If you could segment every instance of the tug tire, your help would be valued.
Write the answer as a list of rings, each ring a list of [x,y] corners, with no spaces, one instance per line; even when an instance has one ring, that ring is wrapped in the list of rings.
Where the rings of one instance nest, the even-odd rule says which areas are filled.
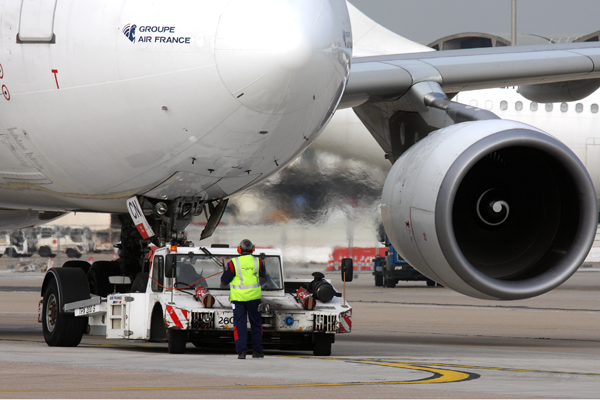
[[[59,293],[56,280],[53,279],[48,285],[44,293],[43,300],[42,322],[44,339],[49,346],[68,347],[75,347],[80,343],[87,323],[87,318],[78,317],[60,312]]]
[[[186,345],[188,336],[188,332],[184,330],[170,329],[168,331],[168,350],[170,354],[184,354],[186,349]]]

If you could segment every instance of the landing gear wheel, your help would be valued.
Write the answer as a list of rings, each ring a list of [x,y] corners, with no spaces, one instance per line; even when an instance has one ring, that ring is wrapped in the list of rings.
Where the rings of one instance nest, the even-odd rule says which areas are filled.
[[[44,339],[49,346],[74,347],[80,343],[87,323],[87,318],[76,317],[73,315],[64,314],[59,312],[58,289],[56,281],[52,280],[49,284],[44,294],[43,299],[42,322]]]
[[[331,356],[331,347],[333,340],[333,334],[325,334],[321,333],[319,334],[315,334],[314,339],[313,356]]]
[[[381,287],[382,285],[383,287],[383,276],[379,274],[376,274],[375,277],[375,286]]]
[[[111,292],[111,288],[108,280],[108,276],[121,275],[120,269],[117,263],[110,261],[98,261],[93,263],[87,274],[90,289],[90,293],[95,294],[102,297],[106,297]]]
[[[188,331],[182,330],[170,329],[168,332],[168,350],[170,354],[183,354],[185,353],[188,334]]]
[[[89,271],[91,266],[90,265],[87,261],[71,260],[72,261],[68,261],[63,264],[63,268],[68,268],[66,267],[73,268],[79,268],[83,270],[86,275]]]
[[[131,292],[135,293],[137,292],[141,293],[145,293],[147,288],[149,277],[148,273],[139,273],[134,280],[131,287]]]

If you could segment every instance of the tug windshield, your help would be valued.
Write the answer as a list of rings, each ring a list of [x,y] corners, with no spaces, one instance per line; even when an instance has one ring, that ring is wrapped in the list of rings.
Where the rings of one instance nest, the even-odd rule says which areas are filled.
[[[212,254],[214,255],[196,254],[172,254],[167,256],[173,264],[175,268],[175,279],[174,286],[180,288],[189,287],[191,289],[202,286],[208,289],[229,289],[229,285],[221,285],[221,279],[222,273],[227,264],[235,256]],[[283,289],[283,283],[281,269],[281,264],[279,256],[265,256],[263,261],[265,265],[267,275],[266,279],[260,278],[262,290],[279,290]]]

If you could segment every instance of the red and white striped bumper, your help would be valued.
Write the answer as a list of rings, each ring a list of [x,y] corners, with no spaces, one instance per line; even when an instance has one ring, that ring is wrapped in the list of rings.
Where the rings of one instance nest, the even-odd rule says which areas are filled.
[[[352,324],[352,310],[340,314],[340,328],[339,332],[342,333],[349,333],[351,332]]]
[[[174,307],[167,305],[166,308],[166,322],[167,328],[175,328],[184,329],[184,330],[189,328],[189,321],[188,319],[189,313],[187,310]]]

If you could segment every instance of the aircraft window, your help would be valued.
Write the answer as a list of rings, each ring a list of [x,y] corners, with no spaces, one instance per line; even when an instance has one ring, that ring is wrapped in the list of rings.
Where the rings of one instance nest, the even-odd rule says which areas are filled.
[[[487,100],[485,103],[485,109],[490,110],[493,108],[493,102],[491,100]]]
[[[553,111],[553,103],[548,103],[545,105],[545,109],[548,113],[549,112]]]
[[[576,106],[576,112],[579,113],[583,112],[583,108],[584,108],[582,103],[577,103]]]
[[[533,111],[537,111],[538,109],[538,103],[536,102],[532,102],[530,106],[530,110]]]
[[[515,104],[515,108],[517,111],[521,111],[523,108],[523,103],[521,101],[517,101]]]
[[[500,109],[504,111],[508,109],[508,102],[506,101],[501,101],[500,104]]]
[[[595,104],[595,103],[591,105],[591,112],[595,114],[596,113],[598,113],[599,108],[598,104]]]
[[[478,107],[478,101],[474,99],[470,101],[470,105],[474,107]]]
[[[564,103],[561,103],[560,109],[563,113],[568,111],[568,104],[563,102]]]

